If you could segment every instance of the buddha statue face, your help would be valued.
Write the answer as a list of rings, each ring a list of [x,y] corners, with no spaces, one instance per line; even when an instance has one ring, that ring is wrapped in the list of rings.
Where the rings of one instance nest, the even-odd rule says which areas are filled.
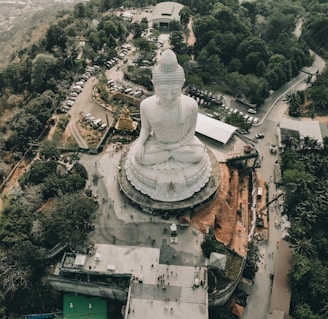
[[[156,94],[159,98],[160,102],[165,105],[167,104],[170,105],[175,104],[180,96],[182,87],[184,85],[185,79],[184,70],[178,63],[176,56],[172,50],[168,49],[163,52],[159,64],[154,67],[152,74],[152,80],[155,90]]]
[[[174,84],[163,84],[156,86],[155,91],[156,89],[156,94],[159,98],[160,102],[165,105],[171,105],[176,103],[181,93],[181,86],[180,84],[176,84],[172,83]]]

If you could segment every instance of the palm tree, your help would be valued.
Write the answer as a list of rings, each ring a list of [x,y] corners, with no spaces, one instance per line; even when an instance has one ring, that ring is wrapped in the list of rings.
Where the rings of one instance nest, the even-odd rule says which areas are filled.
[[[313,256],[315,252],[315,247],[312,243],[312,238],[307,239],[301,238],[302,239],[297,239],[294,238],[290,241],[292,241],[291,247],[293,248],[296,253],[300,254],[309,258]]]

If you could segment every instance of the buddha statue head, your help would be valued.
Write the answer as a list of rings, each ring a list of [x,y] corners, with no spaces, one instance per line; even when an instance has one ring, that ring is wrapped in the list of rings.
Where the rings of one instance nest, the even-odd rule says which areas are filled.
[[[154,86],[156,94],[162,102],[167,103],[172,103],[178,98],[181,93],[181,89],[185,81],[185,76],[183,68],[178,63],[175,53],[172,50],[168,49],[163,52],[158,65],[154,67],[152,75],[152,82]]]
[[[172,50],[166,49],[162,54],[158,64],[154,67],[152,75],[152,82],[155,87],[159,85],[172,84],[176,84],[182,87],[185,81],[185,76],[183,68],[179,65],[175,54]]]

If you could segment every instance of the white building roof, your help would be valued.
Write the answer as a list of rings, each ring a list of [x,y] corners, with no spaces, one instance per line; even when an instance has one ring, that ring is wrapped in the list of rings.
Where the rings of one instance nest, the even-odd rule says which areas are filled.
[[[308,136],[311,139],[317,140],[318,143],[321,144],[323,143],[323,139],[321,131],[319,122],[311,119],[312,120],[302,119],[294,119],[287,117],[282,117],[280,123],[280,129],[286,129],[293,130],[299,132],[300,138],[303,139]]]
[[[237,129],[236,127],[228,124],[209,117],[200,113],[198,113],[196,128],[196,132],[211,138],[225,144],[228,142],[232,135]]]
[[[167,22],[174,21],[172,20],[180,21],[180,17],[179,13],[182,8],[185,7],[181,4],[176,2],[162,2],[157,4],[153,12],[152,13],[151,19],[152,23]]]

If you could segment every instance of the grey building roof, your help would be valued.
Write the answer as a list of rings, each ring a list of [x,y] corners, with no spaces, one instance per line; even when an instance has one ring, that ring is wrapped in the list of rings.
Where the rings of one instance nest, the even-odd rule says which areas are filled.
[[[175,2],[162,2],[157,4],[153,12],[152,13],[151,19],[152,23],[166,22],[170,22],[175,20],[180,22],[180,18],[179,14],[180,10],[184,7],[182,4]]]
[[[308,137],[312,139],[316,139],[319,144],[323,144],[323,139],[321,130],[319,122],[314,120],[302,119],[292,119],[288,117],[282,117],[281,121],[280,122],[280,129],[283,130],[283,129],[290,130],[298,132],[301,140],[305,138],[306,137]]]

